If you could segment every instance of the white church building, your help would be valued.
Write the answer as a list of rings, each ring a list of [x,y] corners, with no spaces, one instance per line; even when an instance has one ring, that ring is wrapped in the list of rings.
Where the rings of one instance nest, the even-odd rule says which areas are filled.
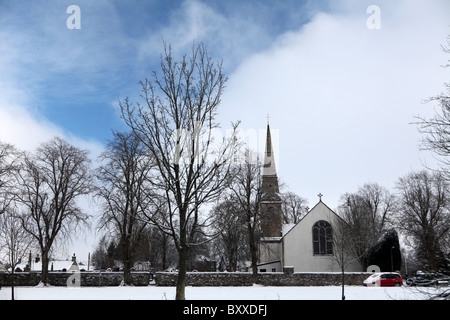
[[[295,272],[341,272],[341,268],[335,256],[337,252],[333,236],[342,221],[340,217],[321,200],[323,195],[319,194],[320,201],[295,225],[287,225],[282,223],[282,216],[281,201],[275,164],[269,125],[268,123],[265,156],[262,174],[262,194],[260,204],[261,225],[262,235],[259,245],[259,255],[258,272],[281,272],[285,266],[294,267]],[[364,270],[357,259],[351,257],[346,259],[345,272],[360,272]]]

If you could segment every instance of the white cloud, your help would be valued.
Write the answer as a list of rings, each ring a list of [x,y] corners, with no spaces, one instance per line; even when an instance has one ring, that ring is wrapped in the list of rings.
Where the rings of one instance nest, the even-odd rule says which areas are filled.
[[[51,139],[56,136],[62,137],[68,140],[72,144],[83,149],[89,150],[91,159],[95,160],[103,150],[103,145],[95,140],[87,140],[81,139],[69,133],[47,120],[28,111],[26,107],[19,105],[11,105],[7,106],[0,101],[0,141],[9,143],[14,145],[21,150],[29,151],[33,151],[41,144]]]
[[[57,136],[63,137],[76,146],[90,151],[91,158],[94,159],[103,151],[103,144],[94,140],[87,140],[79,138],[53,123],[40,114],[40,110],[34,107],[33,101],[35,98],[34,93],[28,94],[25,86],[24,90],[20,90],[13,73],[4,76],[4,80],[0,81],[0,141],[9,143],[14,145],[21,150],[29,151],[33,151],[41,144]]]
[[[266,114],[271,113],[271,127],[280,129],[280,155],[279,174],[292,190],[308,198],[312,204],[317,200],[316,194],[322,192],[331,206],[336,206],[340,194],[353,191],[366,182],[375,181],[393,189],[395,179],[413,169],[420,169],[422,160],[430,160],[429,154],[418,152],[419,135],[415,126],[410,124],[417,114],[431,114],[434,108],[421,104],[422,100],[441,91],[444,82],[449,80],[441,66],[446,60],[439,47],[445,40],[450,30],[448,23],[449,4],[442,1],[418,2],[412,7],[408,1],[399,1],[393,6],[386,2],[381,5],[382,29],[370,31],[366,26],[366,8],[361,6],[362,11],[342,11],[338,14],[319,14],[308,24],[301,29],[282,35],[271,48],[249,58],[232,74],[222,103],[223,123],[237,117],[244,120],[243,125],[248,128],[264,128]]]
[[[17,147],[24,150],[33,150],[42,142],[51,138],[56,135],[62,135],[60,129],[49,123],[40,123],[34,119],[28,111],[21,106],[15,106],[12,108],[6,108],[4,107],[0,108],[0,140],[13,144]]]

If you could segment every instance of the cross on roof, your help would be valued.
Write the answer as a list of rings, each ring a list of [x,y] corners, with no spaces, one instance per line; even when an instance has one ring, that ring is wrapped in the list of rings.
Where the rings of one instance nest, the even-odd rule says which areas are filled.
[[[268,113],[267,116],[267,124],[269,124],[270,117]]]
[[[323,195],[320,193],[319,192],[318,196],[320,200],[321,202],[322,200]]]

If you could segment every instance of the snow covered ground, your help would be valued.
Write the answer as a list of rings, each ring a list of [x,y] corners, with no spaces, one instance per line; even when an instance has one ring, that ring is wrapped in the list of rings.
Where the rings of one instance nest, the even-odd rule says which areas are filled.
[[[15,287],[15,299],[20,300],[173,300],[175,296],[175,287],[162,287],[151,286],[147,287],[81,287],[77,288],[57,287],[42,288],[38,287]],[[193,300],[341,300],[341,287],[337,286],[317,287],[272,287],[255,286],[251,287],[186,287],[186,300]],[[399,287],[377,288],[369,288],[361,286],[346,286],[345,291],[346,300],[423,300],[443,289],[429,288]],[[3,287],[0,291],[0,300],[11,300],[11,287]]]

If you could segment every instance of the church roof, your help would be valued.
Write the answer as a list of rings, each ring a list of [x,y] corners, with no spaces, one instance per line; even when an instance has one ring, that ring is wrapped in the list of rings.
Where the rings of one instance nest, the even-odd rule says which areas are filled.
[[[284,237],[298,225],[304,221],[307,216],[308,216],[316,210],[319,206],[323,206],[335,215],[340,219],[342,219],[341,217],[330,208],[320,199],[318,203],[310,210],[309,210],[307,214],[300,219],[297,223],[298,224],[287,224],[283,225],[283,233],[282,237]]]

